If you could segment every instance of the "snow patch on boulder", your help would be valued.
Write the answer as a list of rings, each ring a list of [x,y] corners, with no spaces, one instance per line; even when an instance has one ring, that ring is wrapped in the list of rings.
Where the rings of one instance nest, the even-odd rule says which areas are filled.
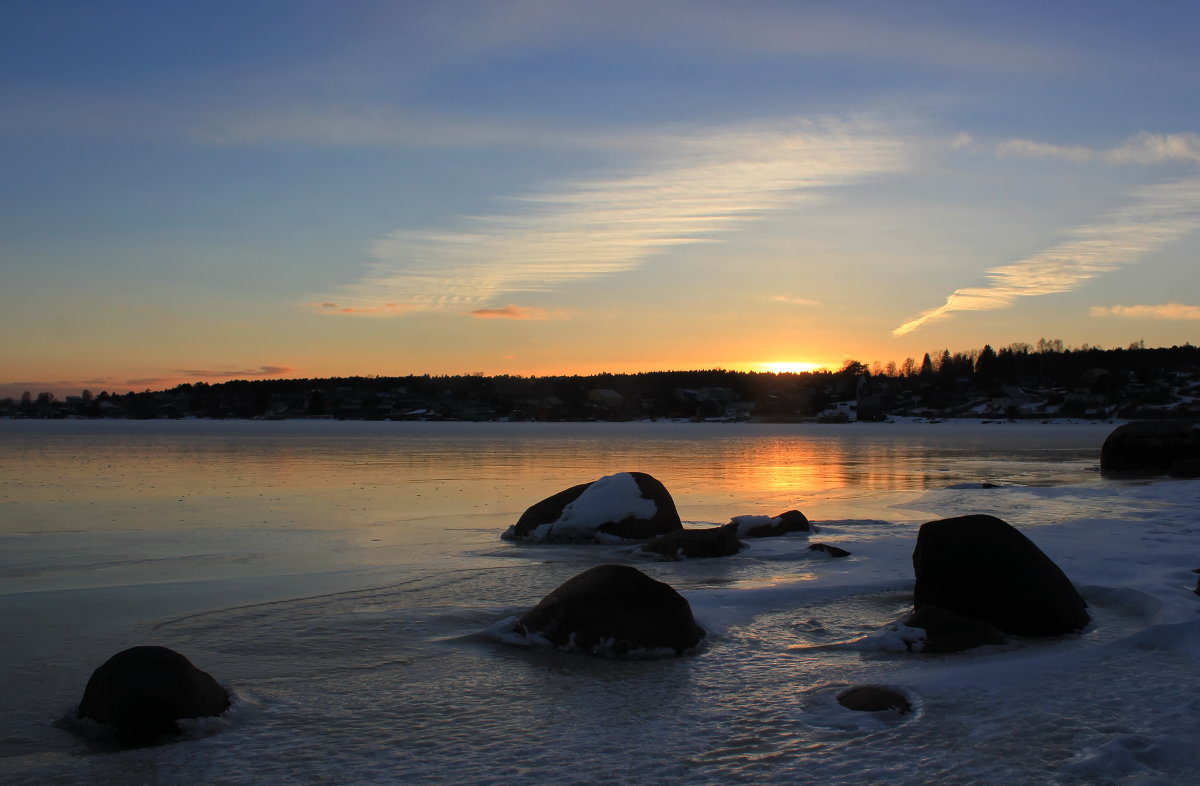
[[[632,473],[618,473],[597,479],[574,501],[565,506],[557,520],[538,526],[532,533],[532,541],[556,540],[561,541],[611,540],[620,543],[622,538],[605,538],[598,528],[605,524],[633,518],[650,520],[658,511],[654,501],[644,497]]]

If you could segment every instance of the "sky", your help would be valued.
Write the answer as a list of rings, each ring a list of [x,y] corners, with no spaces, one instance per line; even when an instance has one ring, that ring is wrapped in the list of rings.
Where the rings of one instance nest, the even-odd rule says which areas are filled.
[[[1108,348],[1196,343],[1200,325],[1200,5],[1189,0],[1121,2],[774,2],[509,0],[416,2],[233,0],[75,2],[0,0],[0,395],[164,389],[184,382],[361,375],[472,374],[556,375],[679,369],[793,370],[890,361],[1049,339]]]

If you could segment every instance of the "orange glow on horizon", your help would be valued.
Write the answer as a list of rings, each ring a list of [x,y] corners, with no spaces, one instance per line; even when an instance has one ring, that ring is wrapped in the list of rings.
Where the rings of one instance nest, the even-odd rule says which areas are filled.
[[[801,373],[815,371],[824,367],[818,363],[793,361],[782,361],[778,362],[767,362],[757,364],[760,370],[776,373]]]

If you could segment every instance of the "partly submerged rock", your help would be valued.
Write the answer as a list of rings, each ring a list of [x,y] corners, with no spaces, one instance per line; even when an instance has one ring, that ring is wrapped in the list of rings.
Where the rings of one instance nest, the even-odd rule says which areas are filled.
[[[802,512],[792,509],[773,517],[762,515],[746,515],[733,517],[730,523],[736,526],[739,537],[753,538],[781,536],[788,533],[801,531],[806,532],[811,531],[811,526],[807,518]]]
[[[221,715],[230,705],[228,693],[207,673],[197,668],[182,654],[161,646],[137,646],[115,654],[93,673],[87,684],[76,714],[78,719],[90,719],[115,729],[115,741],[121,746],[136,746],[150,744],[164,736],[179,733],[177,720]]]
[[[1025,636],[1051,636],[1080,631],[1090,621],[1086,603],[1059,567],[1025,536],[1003,520],[989,515],[970,515],[924,523],[920,528],[912,558],[915,572],[914,606],[918,612],[927,604],[937,605],[960,616],[989,623],[1007,633]]]
[[[992,624],[978,620],[967,618],[936,605],[927,603],[903,620],[902,624],[906,627],[924,629],[926,636],[921,652],[926,653],[947,653],[960,651],[986,645],[1004,644],[1006,640],[1002,631]]]
[[[683,527],[672,497],[663,484],[651,475],[640,472],[626,472],[603,477],[595,481],[572,487],[534,504],[501,536],[505,539],[548,543],[596,543],[629,540],[647,540]]]
[[[829,544],[823,543],[815,543],[808,547],[810,551],[824,552],[830,556],[837,558],[850,556],[851,552]]]
[[[739,553],[744,545],[738,538],[738,527],[732,523],[721,526],[698,529],[680,529],[661,535],[640,548],[644,552],[657,553],[667,560],[725,557]]]
[[[842,706],[855,711],[877,712],[890,710],[902,714],[906,714],[911,711],[911,704],[906,696],[899,691],[885,686],[875,685],[865,685],[851,688],[839,694],[836,699]]]
[[[516,622],[515,631],[529,637],[540,637],[560,649],[581,651],[595,655],[626,657],[648,657],[683,654],[699,645],[706,634],[695,621],[689,603],[668,584],[652,579],[633,567],[609,564],[593,567],[562,584]]]
[[[1108,435],[1101,448],[1100,465],[1104,473],[1170,474],[1182,477],[1194,477],[1200,464],[1200,422],[1169,421],[1135,421],[1120,426]]]

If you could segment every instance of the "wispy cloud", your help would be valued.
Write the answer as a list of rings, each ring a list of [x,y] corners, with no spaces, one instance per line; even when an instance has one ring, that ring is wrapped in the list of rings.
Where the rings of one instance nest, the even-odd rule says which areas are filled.
[[[771,297],[772,301],[793,305],[815,307],[822,305],[819,301],[806,298],[795,297],[784,295],[776,295]]]
[[[1104,153],[1105,160],[1114,163],[1155,163],[1169,161],[1188,161],[1200,164],[1200,134],[1192,133],[1158,134],[1140,133],[1122,145]]]
[[[1038,158],[1057,159],[1078,163],[1093,162],[1108,164],[1148,164],[1174,162],[1200,163],[1200,134],[1189,132],[1162,134],[1142,132],[1127,139],[1116,147],[1102,149],[1073,145],[1059,145],[1021,138],[1011,139],[992,144],[985,144],[966,134],[959,134],[950,142],[953,149],[988,150],[1002,157]]]
[[[177,369],[178,374],[189,377],[210,378],[216,377],[225,378],[233,378],[277,376],[292,372],[292,368],[286,366],[264,365],[254,369]]]
[[[375,259],[363,279],[322,300],[337,307],[322,310],[344,313],[374,312],[387,303],[402,308],[442,309],[483,306],[503,292],[551,290],[566,282],[631,270],[661,250],[713,240],[723,232],[740,229],[769,212],[812,199],[830,187],[849,184],[905,166],[905,144],[864,124],[791,122],[784,128],[745,127],[692,136],[678,135],[658,139],[654,148],[667,151],[618,176],[569,183],[559,189],[512,199],[519,211],[461,219],[460,228],[441,230],[399,230],[375,243],[370,250]]]
[[[565,312],[535,307],[524,307],[513,305],[508,305],[502,308],[486,309],[478,309],[468,312],[472,317],[483,319],[538,320],[562,319],[566,317]]]
[[[1130,306],[1120,305],[1091,307],[1090,314],[1094,317],[1118,317],[1138,319],[1184,320],[1182,321],[1200,320],[1200,306],[1187,305],[1178,303],[1167,303],[1158,305],[1134,305]]]
[[[1100,216],[1095,222],[1072,230],[1070,240],[1017,262],[994,268],[986,274],[990,286],[955,290],[942,306],[928,311],[892,330],[893,336],[901,336],[960,311],[983,311],[1007,308],[1019,298],[1067,292],[1096,276],[1133,262],[1200,227],[1200,178],[1188,178],[1147,187],[1135,192],[1133,204]]]
[[[1076,162],[1082,162],[1092,160],[1097,157],[1097,151],[1086,147],[1078,146],[1063,146],[1023,139],[1014,139],[1004,141],[996,145],[997,155],[1004,156],[1031,158],[1058,158]]]
[[[413,310],[415,306],[389,302],[371,305],[362,305],[354,306],[328,301],[316,303],[310,303],[305,305],[319,313],[339,315],[358,315],[395,316]]]

